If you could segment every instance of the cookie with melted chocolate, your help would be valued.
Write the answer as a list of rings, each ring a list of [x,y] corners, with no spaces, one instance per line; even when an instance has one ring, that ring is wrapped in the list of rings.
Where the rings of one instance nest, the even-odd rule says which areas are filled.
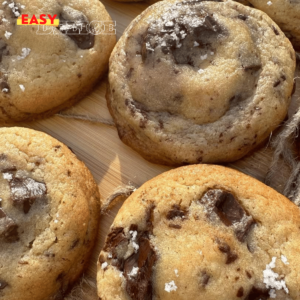
[[[225,167],[210,165],[194,165],[180,168],[167,172],[151,180],[138,189],[126,200],[116,216],[99,257],[97,278],[98,296],[104,300],[189,300],[266,300],[276,298],[282,300],[299,300],[298,273],[300,269],[299,249],[300,245],[300,209],[286,198],[262,183],[237,171]]]
[[[0,128],[0,299],[11,300],[55,300],[62,299],[65,294],[84,269],[88,260],[97,234],[99,207],[99,193],[97,185],[89,171],[65,145],[43,133],[27,129],[17,128]]]
[[[110,60],[109,83],[107,90],[107,103],[118,130],[121,140],[138,152],[146,159],[152,162],[169,165],[226,162],[234,161],[244,156],[268,138],[269,134],[282,122],[286,115],[293,89],[293,82],[295,67],[295,54],[291,44],[280,29],[266,14],[233,1],[211,0],[190,0],[186,1],[174,0],[160,2],[150,7],[134,20],[117,43]]]
[[[47,117],[67,107],[71,106],[86,96],[106,72],[108,68],[108,60],[116,41],[114,30],[109,31],[109,27],[114,27],[114,23],[100,1],[96,0],[57,1],[53,0],[7,0],[0,4],[0,114],[0,120],[9,123],[16,121],[32,120]],[[28,21],[34,14],[38,19],[41,14],[49,15],[59,21],[59,27],[32,25],[21,26],[17,25],[17,18],[27,14]]]

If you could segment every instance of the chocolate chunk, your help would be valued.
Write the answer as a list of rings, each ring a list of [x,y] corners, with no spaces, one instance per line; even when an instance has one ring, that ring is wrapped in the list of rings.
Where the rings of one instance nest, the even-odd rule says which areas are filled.
[[[276,27],[272,25],[272,28],[275,34],[278,35],[279,35],[279,31],[275,28]]]
[[[114,250],[116,247],[123,243],[128,243],[128,239],[126,237],[124,232],[124,228],[120,227],[115,227],[117,228],[113,228],[111,232],[109,234],[106,239],[106,242],[104,247],[103,250],[107,252]]]
[[[0,290],[2,290],[8,286],[8,283],[5,281],[1,279],[0,280]]]
[[[134,300],[152,300],[152,280],[153,266],[155,265],[157,258],[156,254],[148,238],[143,235],[139,240],[139,249],[137,253],[135,253],[125,260],[124,265],[124,274],[126,279],[126,290],[129,296]],[[129,276],[134,266],[138,268],[137,274],[133,277]]]
[[[254,65],[243,66],[244,70],[247,71],[253,71],[255,72],[261,69],[262,67],[262,65],[261,64],[255,65],[257,64],[252,64]]]
[[[245,21],[247,20],[248,16],[241,14],[240,13],[237,17],[242,20]]]
[[[64,34],[71,38],[76,44],[80,49],[89,49],[93,47],[95,41],[95,37],[90,31],[90,27],[89,22],[87,18],[83,13],[72,8],[68,6],[64,6],[61,14],[59,18],[60,22],[58,29]]]
[[[239,298],[243,297],[244,293],[244,288],[242,287],[240,287],[237,293],[237,297]]]
[[[227,226],[232,226],[234,230],[236,236],[239,241],[244,242],[248,234],[252,228],[256,223],[252,217],[247,214],[247,213],[232,194],[226,191],[219,189],[208,190],[200,200],[200,203],[206,207],[208,217],[211,218],[216,214],[223,223]]]
[[[245,270],[247,271],[245,271],[248,278],[251,279],[252,277],[252,275],[248,272],[250,271]]]
[[[176,218],[177,217],[184,219],[186,218],[187,212],[186,210],[180,208],[180,205],[175,205],[177,204],[173,205],[171,210],[168,212],[166,217],[168,220],[172,220]]]
[[[181,225],[173,224],[172,224],[167,225],[171,228],[177,229],[181,229],[183,227]]]
[[[80,239],[76,239],[76,241],[75,239],[70,247],[70,250],[73,250],[79,243]]]
[[[234,252],[232,252],[230,246],[226,243],[222,241],[217,240],[218,245],[218,249],[223,253],[227,255],[227,257],[226,264],[230,264],[234,262],[238,257],[238,255]]]
[[[28,177],[26,178],[21,178],[13,176],[13,177],[9,182],[10,187],[11,191],[11,195],[14,205],[22,207],[24,213],[27,214],[36,200],[40,199],[46,195],[47,191],[46,185],[44,183],[36,181],[33,179]]]
[[[18,229],[18,225],[4,212],[2,208],[0,208],[0,238],[4,238],[5,241],[9,243],[11,243],[15,242],[19,240]]]
[[[209,274],[208,275],[206,271],[202,271],[201,274],[201,286],[204,287],[207,285],[210,279],[210,275]]]
[[[3,81],[0,83],[0,88],[3,93],[9,93],[10,91],[10,87],[7,82]]]
[[[252,288],[245,299],[246,300],[265,300],[269,299],[269,291],[266,289],[258,288],[253,286]]]

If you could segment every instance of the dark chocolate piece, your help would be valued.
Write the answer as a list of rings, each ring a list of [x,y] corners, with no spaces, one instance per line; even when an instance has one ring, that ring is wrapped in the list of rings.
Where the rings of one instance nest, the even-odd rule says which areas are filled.
[[[28,177],[26,178],[21,178],[13,176],[13,177],[9,182],[10,187],[11,191],[11,195],[14,205],[22,207],[24,213],[27,214],[31,208],[31,207],[37,199],[41,199],[43,197],[47,194],[47,189],[45,183],[36,181],[33,179]]]
[[[247,214],[247,213],[236,199],[232,193],[219,189],[213,189],[206,192],[202,198],[200,199],[200,203],[206,207],[207,211],[207,215],[210,219],[216,214],[223,223],[227,226],[232,226],[238,240],[244,242],[248,234],[252,228],[256,223],[252,217]]]
[[[18,229],[18,225],[4,212],[2,208],[0,208],[0,238],[4,238],[5,241],[9,243],[11,243],[15,242],[19,240]]]
[[[245,299],[243,300],[265,300],[269,299],[269,291],[267,289],[263,289],[256,287],[253,286],[252,288]]]
[[[177,204],[173,205],[171,210],[167,213],[167,216],[166,216],[168,220],[172,220],[176,218],[177,217],[181,217],[179,218],[185,219],[187,214],[187,211],[183,209],[181,209],[180,205],[175,205]]]
[[[210,279],[210,275],[209,274],[208,275],[206,271],[202,271],[201,274],[201,286],[204,287],[207,285]]]
[[[153,266],[155,265],[157,258],[156,254],[147,236],[142,236],[139,240],[139,249],[137,253],[135,253],[125,260],[124,265],[124,275],[127,280],[126,285],[126,290],[130,297],[134,300],[152,300],[152,278]],[[134,266],[138,268],[137,274],[133,277],[129,276]]]
[[[243,297],[244,293],[244,288],[242,287],[240,287],[237,293],[237,297],[239,298]]]
[[[234,262],[238,257],[238,256],[235,252],[231,251],[231,250],[230,246],[226,243],[218,240],[217,242],[219,245],[218,244],[218,249],[223,253],[227,255],[227,257],[226,264],[230,264]]]
[[[5,280],[1,280],[0,278],[0,290],[2,290],[8,286],[8,284]]]
[[[90,32],[90,28],[89,23],[87,17],[83,13],[76,10],[68,6],[64,6],[63,11],[59,18],[60,22],[59,26],[57,27],[62,33],[66,35],[73,40],[80,49],[89,49],[93,47],[95,40],[95,36]]]

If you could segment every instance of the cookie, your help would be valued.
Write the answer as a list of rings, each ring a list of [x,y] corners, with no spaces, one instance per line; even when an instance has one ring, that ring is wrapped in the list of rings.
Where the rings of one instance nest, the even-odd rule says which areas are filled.
[[[99,193],[97,185],[88,169],[67,147],[55,139],[43,133],[27,129],[17,128],[0,128],[0,246],[0,299],[11,300],[64,300],[64,295],[72,284],[80,275],[87,263],[97,234],[99,211]]]
[[[300,17],[299,19],[300,11],[300,2],[297,0],[288,0],[290,1],[282,0],[247,0],[256,8],[261,10],[268,14],[281,28],[292,43],[296,51],[300,51]]]
[[[285,117],[293,88],[293,79],[295,67],[295,55],[292,46],[276,24],[264,13],[231,1],[225,2],[220,1],[162,1],[150,7],[132,22],[115,47],[110,58],[109,81],[107,92],[108,107],[117,125],[119,135],[123,142],[137,151],[146,159],[152,162],[170,165],[177,165],[204,162],[227,162],[236,160],[242,157],[267,138]]]
[[[225,167],[209,165],[195,165],[180,168],[167,172],[147,182],[130,196],[125,202],[115,218],[98,261],[97,281],[98,293],[101,300],[170,300],[202,299],[209,300],[264,300],[274,298],[284,300],[300,300],[299,283],[300,258],[298,252],[300,245],[300,209],[282,195],[258,181],[237,171]]]
[[[49,116],[67,107],[71,106],[84,97],[95,85],[108,69],[108,59],[116,41],[115,33],[109,31],[113,26],[113,22],[100,1],[96,0],[75,0],[71,1],[39,0],[21,0],[17,2],[7,0],[0,3],[0,121],[10,122],[15,121],[31,120]],[[17,18],[27,15],[26,22],[30,23],[29,19],[33,20],[33,14],[38,20],[41,14],[49,15],[60,20],[59,27],[36,25],[17,25]]]

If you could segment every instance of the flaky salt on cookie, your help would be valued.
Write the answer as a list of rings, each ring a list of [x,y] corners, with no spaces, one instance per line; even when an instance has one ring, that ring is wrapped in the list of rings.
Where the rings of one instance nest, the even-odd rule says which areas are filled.
[[[109,31],[114,25],[109,15],[99,0],[75,0],[69,1],[63,0],[59,1],[53,0],[22,0],[16,1],[8,0],[0,2],[0,121],[7,122],[29,120],[46,117],[74,104],[83,98],[95,85],[107,70],[109,57],[116,41],[114,31]],[[58,27],[37,25],[33,22],[42,15],[50,21],[48,15],[60,22]],[[33,25],[23,25],[17,24],[17,18],[23,18],[28,23]]]
[[[150,7],[132,22],[117,44],[110,58],[109,83],[107,93],[108,106],[116,124],[122,141],[137,151],[146,159],[152,162],[171,165],[205,162],[227,162],[237,160],[262,143],[286,116],[293,88],[293,79],[295,67],[295,54],[291,44],[278,27],[267,15],[259,11],[232,1],[225,2],[219,1],[163,1]]]
[[[11,300],[63,300],[66,293],[82,272],[90,257],[97,233],[99,213],[99,193],[97,185],[88,169],[67,147],[53,138],[43,133],[23,128],[0,128],[0,299]]]
[[[199,300],[265,300],[274,298],[282,300],[299,300],[300,240],[300,209],[277,192],[258,181],[232,169],[209,165],[196,165],[176,169],[165,173],[147,182],[127,199],[118,213],[107,236],[105,245],[99,257],[97,278],[98,294],[101,300],[184,300],[188,299]]]

